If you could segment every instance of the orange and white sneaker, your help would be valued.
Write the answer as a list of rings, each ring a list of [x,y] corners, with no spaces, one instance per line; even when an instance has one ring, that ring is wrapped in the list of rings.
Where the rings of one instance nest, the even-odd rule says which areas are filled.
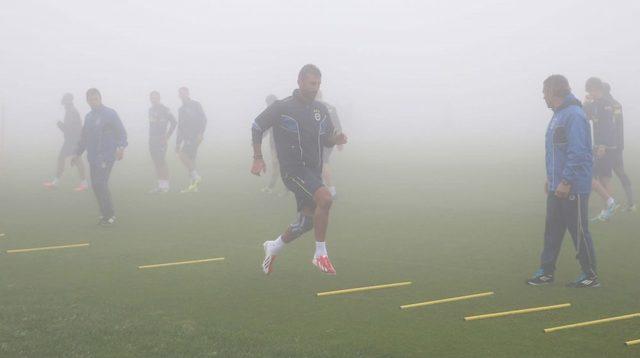
[[[337,273],[336,272],[331,262],[328,257],[329,256],[324,255],[326,256],[320,256],[316,257],[312,260],[312,264],[318,268],[321,272],[328,274],[334,275]]]
[[[43,186],[48,189],[57,189],[58,185],[57,182],[53,181],[47,181],[43,183]]]
[[[73,190],[76,192],[83,192],[87,190],[88,188],[88,184],[86,182],[82,182]]]
[[[273,263],[275,260],[276,256],[274,252],[274,248],[273,247],[274,245],[272,241],[266,241],[263,243],[263,247],[265,254],[265,255],[262,266],[263,272],[268,275],[272,272],[273,268]]]

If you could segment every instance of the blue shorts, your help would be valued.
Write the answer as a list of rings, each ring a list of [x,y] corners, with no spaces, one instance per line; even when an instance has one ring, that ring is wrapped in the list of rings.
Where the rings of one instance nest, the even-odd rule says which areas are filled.
[[[305,167],[298,167],[281,168],[282,177],[284,185],[291,191],[294,193],[296,200],[298,213],[303,207],[311,208],[315,208],[316,205],[313,196],[318,189],[324,186],[321,176],[321,169],[315,170]]]

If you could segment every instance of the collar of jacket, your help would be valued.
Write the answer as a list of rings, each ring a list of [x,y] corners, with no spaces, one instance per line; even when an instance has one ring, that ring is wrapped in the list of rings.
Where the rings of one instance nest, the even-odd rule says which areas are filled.
[[[295,89],[293,92],[293,97],[302,102],[306,104],[310,104],[314,102],[314,100],[309,100],[302,95],[299,89]]]
[[[572,105],[576,105],[580,107],[582,107],[582,105],[580,101],[571,93],[567,94],[569,95],[566,95],[563,102],[558,108],[554,109],[554,112],[558,112]]]

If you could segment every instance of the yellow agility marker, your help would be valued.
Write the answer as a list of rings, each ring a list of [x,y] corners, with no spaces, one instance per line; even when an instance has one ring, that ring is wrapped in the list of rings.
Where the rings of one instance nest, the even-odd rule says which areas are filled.
[[[452,302],[470,299],[482,297],[489,296],[494,294],[494,292],[485,292],[463,296],[455,297],[448,298],[430,301],[418,303],[403,305],[399,307],[402,309],[406,309],[419,307],[433,305],[443,303]]]
[[[380,285],[363,287],[355,288],[324,292],[317,293],[317,297],[326,296],[344,294],[359,292],[374,290],[381,289],[398,287],[410,285],[413,283],[411,282],[399,282],[401,283],[396,283]]]
[[[633,340],[625,342],[626,347],[627,346],[631,346],[640,344],[640,339],[635,339],[637,340]]]
[[[596,320],[567,325],[544,329],[544,333],[549,333],[561,330],[576,328],[595,325],[599,324],[635,318],[640,318],[640,313],[635,313],[626,315],[607,318]]]
[[[491,318],[501,317],[506,316],[523,314],[537,312],[552,310],[570,307],[571,305],[569,302],[564,304],[554,305],[548,306],[538,307],[516,310],[495,313],[464,317],[464,321],[470,321]]]
[[[138,266],[139,269],[155,268],[171,266],[172,266],[201,263],[216,261],[221,261],[225,259],[224,257],[220,257],[218,258],[214,258],[195,260],[177,262],[169,263],[157,264]]]
[[[83,243],[81,244],[75,244],[58,246],[40,247],[38,248],[20,249],[7,250],[6,252],[9,253],[21,253],[38,251],[51,250],[63,249],[70,248],[85,247],[91,245],[88,243]]]

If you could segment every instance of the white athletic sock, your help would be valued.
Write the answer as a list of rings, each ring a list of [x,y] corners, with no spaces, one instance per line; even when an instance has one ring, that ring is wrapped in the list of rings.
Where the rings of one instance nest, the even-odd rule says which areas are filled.
[[[200,179],[201,178],[199,174],[198,174],[196,170],[193,170],[190,172],[190,176],[192,180]]]
[[[170,185],[168,180],[158,180],[158,188],[163,189],[169,189]]]
[[[331,186],[329,187],[328,188],[332,196],[336,196],[336,192],[337,194],[335,186]]]
[[[279,236],[276,240],[272,241],[273,245],[272,253],[275,255],[277,255],[284,247],[286,243],[283,241],[281,236]]]
[[[615,202],[615,201],[613,197],[609,197],[607,200],[607,206],[610,206],[614,204]]]
[[[322,256],[328,256],[325,242],[316,242],[316,247],[315,256],[316,258]]]

